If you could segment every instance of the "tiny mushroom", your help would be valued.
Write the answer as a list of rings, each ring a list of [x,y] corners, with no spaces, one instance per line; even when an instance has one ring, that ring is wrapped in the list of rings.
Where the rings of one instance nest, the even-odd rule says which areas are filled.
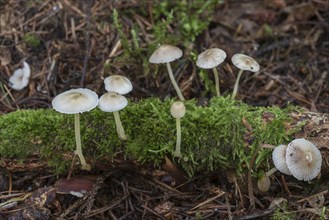
[[[90,170],[91,166],[88,164],[86,162],[82,152],[81,142],[80,127],[80,113],[87,112],[95,108],[98,104],[98,96],[95,92],[85,88],[80,88],[76,89],[72,89],[62,93],[56,96],[52,101],[52,105],[55,110],[61,113],[68,114],[75,114],[75,127],[76,149],[75,153],[78,155],[82,166],[82,169],[86,170]]]
[[[170,63],[171,62],[181,57],[183,53],[181,49],[175,46],[169,45],[164,44],[155,50],[149,59],[149,62],[155,64],[166,63],[167,68],[170,79],[178,96],[182,101],[185,100],[178,86],[174,77]]]
[[[128,100],[123,96],[119,94],[112,92],[108,92],[101,96],[99,100],[99,104],[98,106],[102,111],[107,112],[113,112],[114,117],[115,121],[116,127],[117,132],[120,139],[125,140],[127,139],[125,132],[120,119],[119,111],[126,107],[128,104]]]
[[[132,89],[133,88],[132,84],[129,79],[121,75],[113,75],[108,77],[104,79],[105,89],[109,92],[114,92],[123,95],[129,93]]]
[[[258,179],[257,184],[258,189],[262,192],[267,192],[269,190],[271,183],[269,176],[266,174],[263,175]]]
[[[27,62],[23,62],[23,68],[20,68],[14,71],[13,75],[9,78],[9,86],[16,90],[21,90],[27,86],[29,82],[29,79],[31,74],[31,70],[29,65]]]
[[[234,99],[236,95],[238,90],[239,82],[241,75],[243,72],[244,71],[258,72],[260,68],[258,62],[251,57],[243,54],[234,54],[231,59],[233,64],[238,68],[240,69],[239,73],[238,74],[232,95],[232,99]]]
[[[181,126],[180,119],[184,116],[186,112],[186,108],[183,102],[179,101],[175,101],[171,106],[170,112],[173,117],[176,118],[176,132],[177,136],[176,143],[176,147],[174,155],[178,157],[181,157]]]
[[[198,56],[196,64],[199,67],[205,69],[212,69],[214,74],[216,88],[216,92],[217,96],[220,96],[220,92],[219,81],[218,72],[216,68],[219,65],[224,61],[226,57],[226,53],[222,50],[218,48],[212,48],[205,51],[198,55]]]
[[[292,174],[296,179],[301,180],[308,181],[313,179],[321,172],[322,158],[321,153],[315,145],[309,141],[303,138],[299,138],[292,141],[288,146],[286,150],[286,159],[287,165],[289,169]]]
[[[286,152],[287,146],[285,145],[280,145],[276,147],[275,147],[272,153],[272,159],[275,166],[277,170],[278,170],[282,173],[289,175],[291,175],[291,173],[287,165],[286,160]]]
[[[267,145],[266,148],[269,148],[274,149],[272,153],[272,159],[275,166],[275,167],[266,172],[261,178],[259,178],[257,185],[259,190],[263,192],[269,191],[268,190],[270,186],[270,180],[269,176],[270,176],[275,172],[278,170],[283,173],[289,175],[291,175],[291,173],[289,169],[288,168],[286,161],[286,150],[287,146],[285,145],[280,145],[276,147],[271,145],[272,146]]]

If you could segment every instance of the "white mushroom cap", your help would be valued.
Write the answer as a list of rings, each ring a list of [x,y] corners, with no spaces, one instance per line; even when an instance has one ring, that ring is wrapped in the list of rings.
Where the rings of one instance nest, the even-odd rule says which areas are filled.
[[[183,102],[179,101],[174,102],[171,106],[171,110],[170,108],[171,115],[175,118],[182,118],[184,116],[186,112],[186,108]]]
[[[86,112],[91,110],[95,108],[98,104],[98,96],[95,92],[85,88],[79,88],[77,89],[72,89],[62,93],[56,96],[52,101],[52,105],[55,110],[62,113],[67,114],[74,114]]]
[[[198,55],[197,61],[196,64],[198,67],[206,69],[210,69],[215,67],[222,63],[225,60],[226,56],[226,52],[218,48],[213,48],[211,49],[205,50],[205,51]]]
[[[320,173],[321,169],[322,161],[322,157],[320,152],[314,144],[303,138],[299,138],[301,139],[296,139],[289,144],[286,150],[286,159],[287,165],[293,176],[299,180],[309,181],[313,179]]]
[[[251,57],[243,54],[234,54],[231,60],[232,60],[232,63],[238,68],[242,70],[247,70],[253,72],[258,72],[260,68],[258,62]]]
[[[280,145],[273,149],[272,156],[273,162],[276,168],[282,173],[289,175],[291,175],[291,173],[289,169],[288,168],[286,161],[286,152],[287,146],[285,145]]]
[[[113,75],[108,77],[104,79],[105,89],[109,92],[115,92],[123,95],[128,93],[133,89],[132,84],[129,79],[123,76],[119,75]]]
[[[161,63],[168,63],[173,61],[181,57],[183,53],[181,49],[175,46],[169,45],[163,44],[165,45],[162,45],[154,51],[150,58],[149,57],[149,62],[152,63],[158,64]]]
[[[27,86],[28,85],[31,72],[31,70],[29,64],[25,62],[23,62],[23,68],[21,68],[17,69],[9,79],[9,83],[12,88],[16,90],[21,90]]]
[[[107,112],[115,112],[120,110],[124,108],[128,105],[128,100],[123,96],[119,94],[113,92],[110,92],[106,93],[100,97],[98,106],[102,111]]]

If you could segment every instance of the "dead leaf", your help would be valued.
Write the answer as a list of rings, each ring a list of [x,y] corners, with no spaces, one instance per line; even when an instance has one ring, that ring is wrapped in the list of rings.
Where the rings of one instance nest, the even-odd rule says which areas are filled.
[[[56,192],[60,194],[69,194],[74,195],[78,197],[82,197],[88,192],[93,189],[94,186],[96,182],[96,177],[90,176],[84,176],[82,177],[75,177],[68,180],[66,179],[61,179],[56,182],[55,185]]]
[[[10,50],[5,47],[1,46],[0,47],[0,66],[5,66],[9,64],[10,64],[11,60],[11,55]]]
[[[164,170],[168,172],[175,180],[175,185],[180,185],[186,181],[186,178],[185,173],[178,168],[177,167],[168,157],[165,157],[165,164],[162,166]]]

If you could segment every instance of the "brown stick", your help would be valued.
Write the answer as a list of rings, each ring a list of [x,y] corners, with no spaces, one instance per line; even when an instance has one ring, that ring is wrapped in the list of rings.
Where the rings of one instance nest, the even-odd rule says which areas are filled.
[[[91,3],[94,1],[88,1],[90,2],[85,3],[89,5],[89,8],[87,5],[86,10],[87,10],[86,23],[87,27],[86,25],[85,41],[86,47],[84,60],[83,64],[83,68],[81,77],[80,86],[84,87],[84,82],[86,77],[88,65],[89,58],[91,49],[90,36],[90,27],[91,9]]]

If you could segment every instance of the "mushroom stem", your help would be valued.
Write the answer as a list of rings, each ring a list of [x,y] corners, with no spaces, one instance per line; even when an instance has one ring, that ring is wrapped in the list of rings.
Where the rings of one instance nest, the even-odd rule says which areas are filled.
[[[87,164],[82,152],[81,142],[80,127],[80,114],[78,113],[73,115],[75,115],[75,133],[76,145],[76,149],[75,154],[79,157],[82,167],[83,170],[91,170],[91,166],[88,164]]]
[[[268,144],[264,144],[260,147],[268,149],[272,149],[272,150],[276,148],[276,146],[274,145]]]
[[[176,130],[177,136],[176,143],[176,147],[174,155],[178,157],[181,157],[181,127],[180,118],[176,118]]]
[[[120,139],[123,140],[127,140],[127,138],[125,134],[125,132],[120,119],[119,113],[120,112],[117,111],[113,112],[113,113],[116,125],[116,129]]]
[[[243,72],[243,70],[241,69],[238,74],[235,84],[231,99],[233,99],[231,100],[235,99],[238,89],[239,83],[240,78]]]
[[[170,79],[174,87],[174,90],[175,88],[177,94],[181,101],[184,101],[185,99],[182,94],[179,87],[176,82],[173,74],[171,66],[169,62],[166,63],[166,64]]]
[[[276,167],[275,167],[271,169],[264,174],[269,177],[271,175],[278,170],[277,169]]]
[[[215,81],[216,89],[216,93],[218,97],[220,96],[220,92],[219,79],[218,72],[215,66],[213,69],[213,70]]]

